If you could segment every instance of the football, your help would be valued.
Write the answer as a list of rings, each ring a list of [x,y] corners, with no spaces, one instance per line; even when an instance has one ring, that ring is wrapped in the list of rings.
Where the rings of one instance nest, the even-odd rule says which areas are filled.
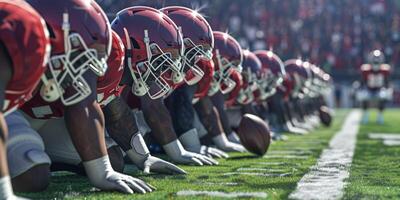
[[[241,120],[238,130],[238,134],[241,142],[244,147],[250,152],[260,156],[264,155],[267,151],[270,145],[271,137],[270,131],[268,125],[262,119],[257,116],[250,114],[245,114]]]
[[[329,127],[331,126],[332,120],[332,116],[331,112],[329,108],[325,106],[321,106],[319,110],[319,116],[321,121],[324,126]]]

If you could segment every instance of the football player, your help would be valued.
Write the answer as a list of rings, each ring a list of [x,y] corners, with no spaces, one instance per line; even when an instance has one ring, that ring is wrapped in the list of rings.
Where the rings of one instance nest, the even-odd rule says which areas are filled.
[[[258,115],[258,114],[254,107],[255,97],[255,92],[258,88],[258,84],[257,80],[261,77],[261,62],[254,53],[248,50],[242,50],[243,54],[243,60],[242,64],[243,68],[240,76],[233,74],[232,79],[236,82],[236,86],[233,91],[229,93],[228,97],[225,102],[226,111],[228,118],[229,124],[233,130],[238,128],[243,115],[248,113],[249,114]],[[239,140],[236,132],[232,131],[231,135],[227,138],[232,141],[240,144],[240,140]]]
[[[391,68],[390,65],[384,63],[385,61],[384,55],[382,51],[378,50],[374,50],[368,54],[368,63],[361,66],[361,74],[360,89],[357,95],[358,100],[361,102],[364,111],[362,119],[362,123],[368,123],[369,119],[369,114],[368,112],[369,104],[374,102],[378,104],[378,109],[377,124],[384,124],[383,112],[387,101],[391,100],[393,91],[390,87],[390,72]]]
[[[227,154],[218,149],[202,145],[201,145],[197,131],[197,130],[194,126],[194,120],[195,110],[192,104],[193,98],[198,87],[198,82],[205,76],[204,65],[201,64],[212,59],[212,52],[214,45],[214,39],[212,30],[210,26],[203,16],[196,11],[188,8],[177,6],[171,6],[161,9],[161,11],[171,18],[181,29],[185,48],[183,59],[182,73],[185,73],[185,84],[175,88],[173,93],[167,98],[165,102],[169,110],[174,127],[175,130],[183,146],[190,151],[205,155],[219,158],[228,156]]]
[[[227,114],[225,111],[225,96],[234,90],[236,86],[239,87],[233,78],[235,74],[241,76],[240,73],[242,69],[241,64],[242,64],[243,56],[242,50],[239,44],[233,37],[226,33],[214,31],[214,36],[215,46],[213,52],[213,62],[215,66],[215,72],[208,91],[208,95],[199,100],[195,105],[198,116],[195,116],[200,120],[195,120],[202,123],[196,123],[197,130],[204,130],[200,132],[206,132],[208,138],[221,150],[229,152],[233,151],[242,152],[246,151],[242,145],[233,142],[228,139],[226,134],[230,135],[234,134],[229,122]]]
[[[283,62],[273,51],[268,50],[259,50],[254,52],[261,62],[262,66],[261,73],[261,77],[258,81],[259,90],[256,91],[256,107],[260,116],[264,119],[268,121],[271,127],[273,139],[281,140],[286,138],[281,134],[280,134],[283,130],[282,126],[285,121],[283,112],[282,95],[278,92],[278,88],[282,88],[282,83],[284,78],[286,74]]]
[[[42,78],[43,84],[38,88],[39,92],[28,102],[22,108],[23,112],[15,112],[6,117],[10,130],[10,142],[8,146],[8,159],[13,179],[13,187],[20,191],[37,191],[45,189],[48,183],[50,158],[55,161],[71,155],[65,155],[64,149],[54,149],[55,154],[48,154],[44,152],[45,143],[39,134],[51,135],[62,143],[67,143],[70,139],[79,155],[87,176],[92,185],[103,190],[115,190],[126,193],[136,192],[141,193],[151,192],[154,188],[140,180],[117,172],[112,167],[108,155],[104,138],[104,116],[100,106],[96,100],[97,76],[104,76],[107,69],[106,60],[110,53],[112,38],[109,23],[103,11],[94,1],[70,0],[59,2],[48,0],[30,0],[27,2],[42,15],[48,27],[52,50],[47,73]],[[72,158],[69,162],[76,162]],[[55,157],[60,155],[65,157]]]
[[[134,115],[129,107],[119,95],[121,91],[119,84],[123,74],[124,68],[123,64],[125,54],[124,47],[120,38],[115,32],[112,32],[112,46],[110,55],[107,62],[108,66],[106,74],[97,80],[97,98],[105,117],[105,123],[107,132],[106,141],[112,166],[117,172],[122,172],[124,167],[124,161],[120,149],[120,147],[135,165],[146,173],[153,172],[172,174],[185,174],[185,171],[172,164],[155,157],[151,155],[137,127],[136,120]],[[66,134],[53,134],[54,130],[61,129],[66,126],[59,120],[50,120],[54,122],[48,122],[49,125],[44,126],[39,131],[44,141],[46,148],[46,152],[52,159],[52,170],[65,170],[83,174],[84,172],[81,166],[81,160],[73,145],[72,141],[68,138]],[[67,138],[60,140],[61,137]]]
[[[2,0],[0,3],[0,12],[2,13],[0,17],[0,199],[10,200],[13,199],[23,199],[14,195],[10,179],[9,169],[7,165],[6,142],[8,134],[8,129],[4,117],[13,112],[31,98],[32,94],[45,70],[50,50],[50,44],[49,35],[43,19],[36,11],[25,2],[21,0]],[[16,158],[19,155],[11,155]]]
[[[164,103],[164,98],[170,94],[173,90],[172,89],[187,81],[183,67],[181,64],[184,47],[181,33],[175,23],[164,13],[149,7],[138,6],[124,9],[118,13],[112,24],[113,31],[116,31],[123,41],[126,51],[125,73],[120,83],[127,86],[123,93],[125,100],[135,112],[140,125],[141,133],[145,134],[151,131],[151,134],[162,147],[169,157],[176,163],[202,165],[204,164],[211,165],[218,163],[213,159],[198,153],[187,151],[180,142],[175,132],[170,114]]]

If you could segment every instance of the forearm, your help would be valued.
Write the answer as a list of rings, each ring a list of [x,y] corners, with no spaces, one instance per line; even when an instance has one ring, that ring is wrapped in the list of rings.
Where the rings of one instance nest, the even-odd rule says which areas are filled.
[[[170,116],[169,112],[161,100],[152,100],[145,98],[147,99],[142,100],[142,109],[145,119],[152,131],[153,136],[159,144],[164,145],[169,143],[177,139],[177,137],[173,127],[172,120]]]
[[[208,135],[212,137],[217,136],[223,133],[223,129],[219,118],[219,114],[217,109],[214,106],[209,98],[210,97],[206,97],[202,99],[196,104],[195,103],[195,108],[202,123],[206,129],[208,133]]]
[[[107,155],[105,143],[104,130],[104,118],[100,107],[95,100],[90,101],[84,100],[85,101],[77,104],[66,108],[65,113],[65,121],[72,140],[76,149],[80,156],[83,161],[88,161],[100,158]]]
[[[139,133],[135,117],[128,105],[121,98],[117,97],[103,108],[103,113],[104,113],[106,129],[111,138],[125,151],[132,149],[131,141],[134,136]]]
[[[0,177],[4,177],[4,176],[8,175],[7,165],[6,158],[6,141],[7,127],[4,118],[3,113],[0,112]]]
[[[230,134],[232,131],[231,125],[228,118],[224,105],[225,101],[225,99],[222,93],[219,92],[212,97],[211,98],[212,102],[218,111],[220,121],[223,129],[225,133]]]

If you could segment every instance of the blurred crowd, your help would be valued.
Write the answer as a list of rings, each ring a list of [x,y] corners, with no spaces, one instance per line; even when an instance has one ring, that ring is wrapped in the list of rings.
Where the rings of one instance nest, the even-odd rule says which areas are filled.
[[[334,76],[336,80],[347,80],[357,78],[359,66],[364,62],[367,54],[373,49],[380,49],[385,52],[387,62],[395,68],[400,62],[400,0],[189,0],[166,0],[162,1],[150,0],[127,0],[123,1],[109,0],[98,1],[109,14],[111,20],[116,12],[122,8],[134,5],[146,5],[158,8],[169,5],[180,5],[199,9],[199,12],[205,15],[215,30],[227,31],[238,39],[243,47],[253,49],[272,49],[284,59],[295,57],[302,57],[318,64]]]

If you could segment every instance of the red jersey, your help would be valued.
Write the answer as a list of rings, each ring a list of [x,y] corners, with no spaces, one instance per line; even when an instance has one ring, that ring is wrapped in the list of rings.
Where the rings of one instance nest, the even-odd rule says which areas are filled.
[[[372,65],[368,64],[364,64],[361,66],[362,84],[372,90],[380,89],[384,87],[388,87],[389,78],[390,74],[390,65],[386,64],[379,65],[379,69],[375,70],[373,69]]]
[[[25,2],[21,0],[15,0],[11,1],[0,0],[0,8],[1,12],[0,17],[0,40],[4,45],[12,61],[12,69],[13,73],[11,78],[6,87],[5,96],[5,102],[2,111],[8,114],[22,105],[32,97],[32,93],[35,89],[40,80],[40,78],[45,71],[50,51],[50,44],[49,35],[47,31],[45,23],[41,16],[30,6]]]

